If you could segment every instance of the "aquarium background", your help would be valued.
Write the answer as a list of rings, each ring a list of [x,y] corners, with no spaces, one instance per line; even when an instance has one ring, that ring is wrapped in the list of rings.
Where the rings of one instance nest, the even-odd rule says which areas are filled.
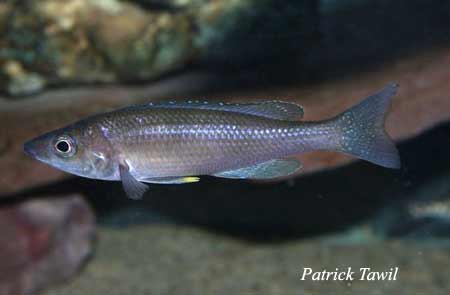
[[[0,294],[391,294],[450,294],[450,52],[450,1],[440,0],[387,1],[383,0],[239,0],[5,0],[0,3],[0,281]],[[242,102],[278,99],[299,103],[305,107],[305,120],[320,120],[332,117],[391,82],[401,84],[386,122],[387,131],[396,141],[402,161],[401,170],[389,170],[336,153],[318,152],[299,155],[305,168],[293,177],[272,182],[238,181],[203,176],[199,183],[182,185],[153,185],[142,202],[127,199],[119,183],[92,180],[71,176],[27,157],[22,151],[24,141],[94,113],[103,112],[122,106],[153,101],[198,99],[212,101]],[[356,271],[363,266],[381,272],[399,267],[396,281],[326,281],[300,280],[304,268],[332,271],[350,267]]]

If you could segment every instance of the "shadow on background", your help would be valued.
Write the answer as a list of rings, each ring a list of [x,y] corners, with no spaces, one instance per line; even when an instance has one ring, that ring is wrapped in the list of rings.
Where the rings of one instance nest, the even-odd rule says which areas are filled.
[[[351,75],[364,70],[370,70],[384,63],[409,54],[415,54],[426,49],[449,45],[450,39],[450,2],[443,0],[400,0],[396,1],[382,0],[347,1],[318,1],[314,0],[298,1],[283,1],[275,0],[269,10],[259,12],[258,17],[249,17],[247,21],[230,33],[226,40],[212,45],[210,53],[200,66],[215,70],[220,69],[234,78],[239,77],[245,87],[270,84],[309,83]]]
[[[14,201],[23,198],[74,192],[80,192],[87,196],[97,213],[100,222],[128,208],[148,209],[145,214],[161,214],[175,221],[204,227],[211,230],[251,240],[262,241],[277,241],[305,237],[343,229],[367,220],[374,216],[379,210],[390,204],[407,198],[429,180],[449,173],[450,153],[450,123],[438,127],[414,139],[401,143],[399,147],[403,165],[402,170],[398,171],[386,169],[361,161],[330,171],[299,177],[293,180],[268,184],[263,184],[214,178],[203,178],[200,183],[181,185],[153,185],[142,201],[134,201],[127,199],[118,182],[106,182],[75,178],[44,187],[37,188],[12,197]],[[119,219],[118,226],[142,223],[142,219],[131,216],[121,224]]]

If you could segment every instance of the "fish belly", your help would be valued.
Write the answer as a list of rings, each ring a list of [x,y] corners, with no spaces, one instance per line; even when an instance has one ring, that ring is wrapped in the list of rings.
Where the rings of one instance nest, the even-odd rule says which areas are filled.
[[[235,134],[225,134],[211,131],[211,134],[207,137],[195,135],[187,136],[171,136],[170,138],[153,140],[148,144],[143,143],[125,147],[126,152],[125,157],[134,171],[137,178],[165,177],[170,176],[203,175],[213,174],[218,172],[247,166],[277,157],[283,153],[283,147],[275,142],[267,139],[241,138]]]

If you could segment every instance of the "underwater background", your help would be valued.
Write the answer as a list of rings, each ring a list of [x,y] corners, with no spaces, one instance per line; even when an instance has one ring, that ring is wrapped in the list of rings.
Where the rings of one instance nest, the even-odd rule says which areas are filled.
[[[0,294],[390,294],[450,294],[450,49],[450,1],[442,0],[295,0],[3,0],[0,7]],[[392,82],[401,85],[386,121],[386,128],[397,144],[402,162],[401,170],[390,170],[332,152],[317,152],[298,155],[305,166],[300,173],[286,179],[269,182],[242,181],[203,177],[199,183],[180,185],[153,185],[143,201],[127,199],[119,182],[105,182],[71,176],[27,157],[22,150],[24,141],[89,115],[128,105],[154,101],[198,99],[212,101],[241,102],[277,99],[299,103],[305,108],[305,120],[320,120],[332,117]],[[300,280],[305,267],[320,271],[345,270],[350,267],[356,271],[365,266],[379,272],[398,267],[397,280],[364,281]]]

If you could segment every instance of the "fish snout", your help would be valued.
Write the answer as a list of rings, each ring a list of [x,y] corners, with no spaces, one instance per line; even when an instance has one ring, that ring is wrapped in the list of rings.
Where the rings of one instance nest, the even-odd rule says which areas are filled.
[[[47,151],[48,143],[45,141],[41,140],[40,141],[38,137],[37,139],[33,139],[28,141],[24,143],[23,148],[24,153],[25,153],[35,159],[43,161],[47,156]]]
[[[37,156],[35,144],[34,145],[33,140],[31,140],[24,143],[23,148],[24,153],[25,153],[30,156],[34,158],[38,157]]]

